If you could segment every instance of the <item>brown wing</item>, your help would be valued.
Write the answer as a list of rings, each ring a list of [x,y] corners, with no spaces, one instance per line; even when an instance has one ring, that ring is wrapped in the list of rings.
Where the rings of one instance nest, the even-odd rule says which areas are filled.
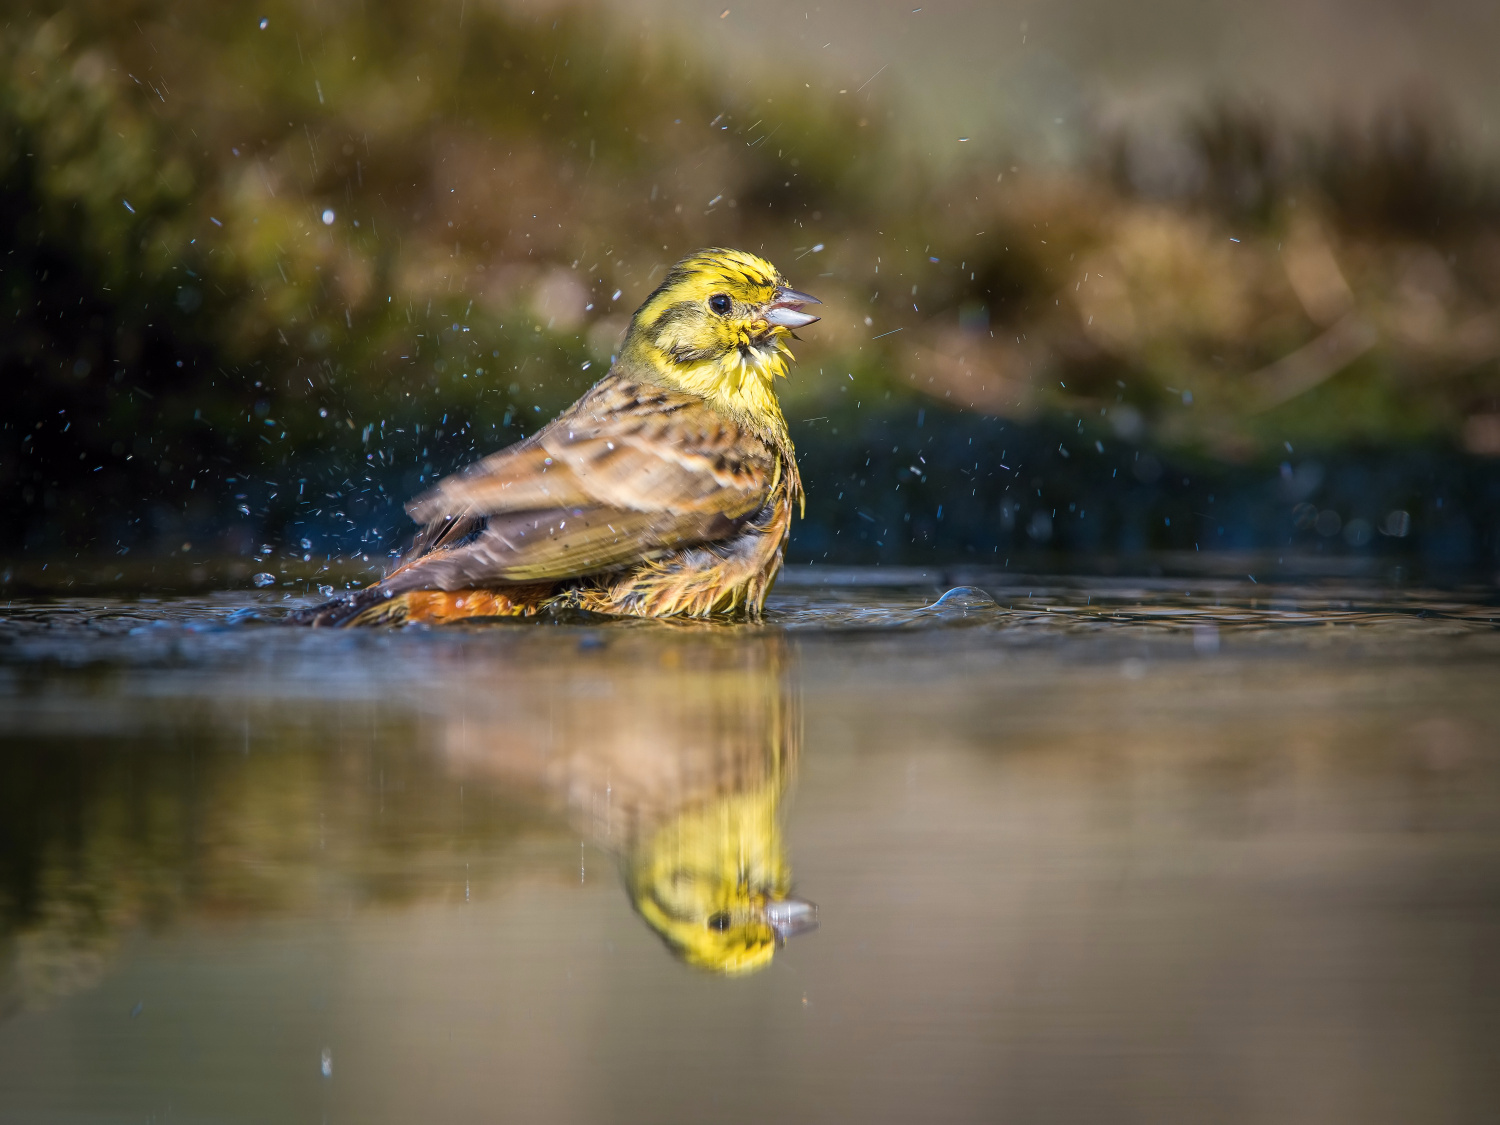
[[[777,455],[760,438],[712,411],[701,399],[610,375],[541,432],[444,480],[408,507],[413,518],[423,525],[415,550],[423,553],[385,581],[388,588],[459,588],[495,583],[534,582],[596,573],[731,535],[766,502],[778,472]]]

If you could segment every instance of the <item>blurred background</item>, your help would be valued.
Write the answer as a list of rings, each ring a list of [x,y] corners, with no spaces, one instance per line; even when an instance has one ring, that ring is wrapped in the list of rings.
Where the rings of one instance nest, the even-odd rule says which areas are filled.
[[[159,566],[197,584],[272,567],[309,577],[342,558],[373,569],[411,532],[400,503],[438,476],[533,431],[606,370],[631,312],[682,253],[714,243],[760,251],[826,305],[782,391],[810,498],[788,561],[847,565],[953,562],[1015,570],[1409,575],[1427,580],[1494,580],[1500,497],[1500,78],[1492,64],[1500,13],[1476,0],[1288,3],[758,3],[626,0],[584,4],[487,0],[77,3],[9,4],[0,35],[0,361],[0,578],[14,590],[50,574],[106,585]]]

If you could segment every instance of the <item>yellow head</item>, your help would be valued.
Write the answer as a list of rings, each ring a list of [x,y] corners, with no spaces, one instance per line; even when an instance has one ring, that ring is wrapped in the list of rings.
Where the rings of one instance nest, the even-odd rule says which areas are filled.
[[[631,899],[640,914],[678,956],[697,967],[727,974],[744,974],[767,966],[782,939],[816,926],[814,907],[788,896],[790,879],[777,816],[778,787],[774,783],[681,814],[627,854],[625,868]]]
[[[815,298],[791,289],[769,261],[739,250],[715,248],[695,252],[673,266],[658,289],[649,296],[633,317],[622,351],[621,364],[632,375],[704,397],[719,411],[757,428],[784,426],[772,383],[775,376],[786,376],[790,352],[783,342],[796,329],[820,319],[800,310],[804,304],[820,304]]]

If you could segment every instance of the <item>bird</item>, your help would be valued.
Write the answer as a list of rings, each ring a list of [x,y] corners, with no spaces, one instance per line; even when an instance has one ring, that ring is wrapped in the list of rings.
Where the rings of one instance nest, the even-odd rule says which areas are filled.
[[[774,386],[793,357],[785,341],[820,318],[803,309],[822,302],[791,287],[769,260],[738,249],[706,247],[679,260],[632,316],[617,361],[580,399],[536,433],[442,480],[406,507],[420,529],[399,564],[378,583],[293,616],[296,623],[325,626],[455,622],[479,618],[529,616],[549,610],[578,610],[618,616],[758,619],[781,564],[794,512],[803,513],[805,498],[794,449]]]

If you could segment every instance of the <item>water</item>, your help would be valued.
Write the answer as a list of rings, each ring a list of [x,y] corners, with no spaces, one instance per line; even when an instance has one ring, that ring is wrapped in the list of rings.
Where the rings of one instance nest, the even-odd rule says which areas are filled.
[[[949,575],[805,572],[775,593],[766,625],[725,627],[600,621],[338,634],[275,628],[274,618],[305,599],[266,589],[149,600],[101,596],[10,601],[0,617],[0,1121],[766,1121],[1490,1121],[1500,1110],[1495,1054],[1500,1026],[1500,612],[1493,592],[1192,581],[1034,583],[985,574],[938,602]],[[814,902],[818,927],[778,942],[752,918],[760,892]]]

